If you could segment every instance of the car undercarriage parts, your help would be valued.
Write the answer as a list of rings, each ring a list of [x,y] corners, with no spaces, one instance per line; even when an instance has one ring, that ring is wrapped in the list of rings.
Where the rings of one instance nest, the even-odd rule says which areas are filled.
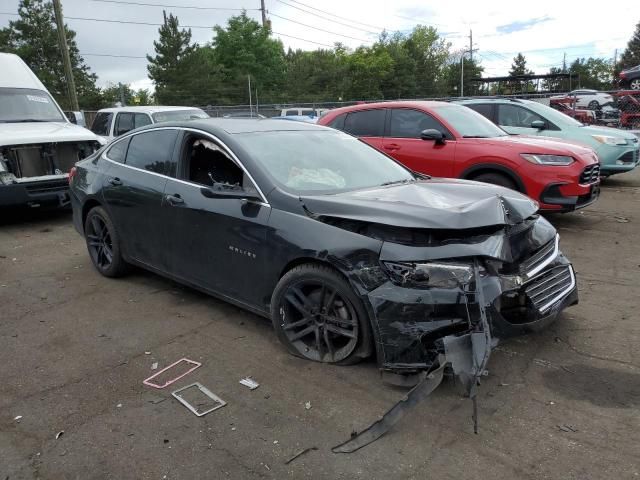
[[[470,328],[470,332],[460,335],[449,335],[442,338],[443,352],[439,354],[434,364],[439,366],[427,374],[423,373],[424,377],[408,394],[368,428],[358,433],[354,433],[351,439],[331,449],[335,453],[351,453],[371,443],[381,437],[411,409],[431,394],[442,382],[445,367],[450,365],[455,375],[460,378],[473,405],[474,433],[478,432],[477,390],[481,376],[486,375],[486,368],[494,342],[491,335],[486,309],[486,300],[482,283],[480,262],[476,257],[473,264],[473,276],[464,283],[457,281],[461,301],[465,304]],[[479,315],[473,320],[470,311],[469,296],[474,298],[473,306],[478,308]],[[473,283],[475,290],[470,288]],[[451,275],[454,279],[459,277]]]
[[[401,400],[398,402],[379,419],[366,429],[356,434],[352,434],[351,439],[331,449],[335,453],[351,453],[373,442],[382,436],[394,425],[412,408],[425,399],[439,386],[442,381],[446,363],[442,357],[442,362],[439,367],[428,374],[425,374],[423,379]]]
[[[174,397],[194,414],[200,417],[205,415],[225,406],[226,402],[220,398],[208,389],[198,382],[189,385],[172,392],[172,396]],[[190,397],[191,402],[186,397]]]
[[[161,389],[177,381],[201,366],[201,363],[185,358],[183,358],[162,369],[143,381],[143,384],[154,388]],[[177,366],[180,365],[181,369],[188,367],[186,371],[177,369],[182,372],[177,376],[171,379],[163,381],[162,383],[155,383],[153,380],[163,375],[163,373]]]

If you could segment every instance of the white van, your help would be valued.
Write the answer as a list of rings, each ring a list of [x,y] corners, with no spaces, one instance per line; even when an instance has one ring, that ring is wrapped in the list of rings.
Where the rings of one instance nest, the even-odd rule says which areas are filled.
[[[68,173],[75,163],[94,153],[105,142],[88,130],[71,123],[43,85],[21,58],[14,54],[0,53],[0,131],[0,207],[31,206],[65,206],[69,204]]]

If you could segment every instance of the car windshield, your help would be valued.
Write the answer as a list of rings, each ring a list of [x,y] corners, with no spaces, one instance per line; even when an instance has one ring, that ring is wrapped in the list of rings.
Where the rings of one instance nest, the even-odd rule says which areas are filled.
[[[412,173],[385,155],[356,138],[342,132],[325,130],[317,131],[281,131],[244,133],[235,135],[240,144],[255,160],[259,167],[281,187],[296,194],[307,193],[334,193],[391,184],[412,182],[416,179]]]
[[[445,105],[443,106],[434,107],[435,112],[445,120],[464,138],[489,138],[507,136],[507,133],[482,115],[469,108],[458,105]]]
[[[156,123],[174,121],[183,121],[187,120],[196,119],[209,118],[209,116],[203,111],[199,109],[190,109],[188,110],[177,110],[161,112],[157,112],[152,115],[155,124]]]
[[[552,123],[556,124],[562,124],[568,126],[584,126],[584,124],[565,114],[548,106],[535,102],[531,102],[533,105],[535,107],[530,109]]]
[[[4,123],[25,122],[65,122],[67,121],[50,96],[46,91],[34,89],[8,88],[0,88],[0,122]]]

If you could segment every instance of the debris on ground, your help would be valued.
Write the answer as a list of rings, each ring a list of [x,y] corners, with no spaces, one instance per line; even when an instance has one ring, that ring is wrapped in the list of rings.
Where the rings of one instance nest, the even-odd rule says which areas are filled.
[[[56,441],[59,438],[64,434],[64,430],[59,431],[55,436]]]
[[[311,403],[312,402],[307,401],[305,404],[305,408],[306,410],[310,410],[312,408]]]
[[[577,432],[578,430],[573,427],[574,426],[563,424],[565,425],[556,425],[559,430],[566,432]]]
[[[288,464],[290,463],[294,460],[308,452],[313,450],[317,450],[319,449],[315,446],[311,447],[309,447],[299,451],[283,463]]]
[[[152,353],[149,351],[145,351],[144,353],[145,355],[149,355]]]
[[[162,369],[143,381],[143,384],[154,388],[161,389],[175,382],[193,371],[198,368],[203,364],[186,358],[183,358]],[[162,383],[155,383],[151,381],[160,376],[165,372],[177,366],[185,363],[190,367],[185,371],[176,377],[172,379],[166,381]]]
[[[158,367],[158,362],[153,362],[151,366],[151,370],[156,370]]]
[[[119,402],[116,406],[117,408],[121,408],[122,406],[121,402],[120,404]]]
[[[614,216],[613,218],[619,223],[628,223],[631,221],[627,218],[622,216]]]
[[[245,377],[239,381],[239,383],[246,386],[252,390],[256,389],[261,385],[258,383],[250,377]]]
[[[20,415],[19,415],[15,417],[14,420],[15,421],[19,422],[23,417]]]
[[[189,385],[172,392],[172,396],[176,399],[197,416],[203,416],[225,406],[226,402],[220,398],[208,389],[198,382]],[[196,394],[200,394],[200,398],[194,398]],[[190,401],[184,397],[189,397]]]

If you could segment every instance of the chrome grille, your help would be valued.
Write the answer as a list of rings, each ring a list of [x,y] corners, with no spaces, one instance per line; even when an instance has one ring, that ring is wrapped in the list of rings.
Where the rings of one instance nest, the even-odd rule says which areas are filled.
[[[572,291],[575,285],[575,277],[571,266],[567,265],[562,265],[546,271],[535,278],[525,285],[525,291],[527,296],[537,310],[544,313],[552,307],[556,303]]]
[[[531,278],[539,272],[557,256],[558,250],[558,244],[559,238],[557,234],[554,239],[550,241],[532,255],[521,264],[521,271],[526,277]]]
[[[600,172],[600,163],[594,164],[586,167],[583,171],[580,176],[580,184],[588,184],[597,182],[599,180]]]

